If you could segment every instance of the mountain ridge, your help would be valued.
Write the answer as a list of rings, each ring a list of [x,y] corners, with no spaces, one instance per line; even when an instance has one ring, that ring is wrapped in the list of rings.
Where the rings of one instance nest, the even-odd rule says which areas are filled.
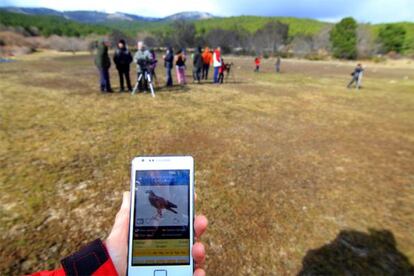
[[[64,18],[82,23],[91,23],[95,24],[100,23],[104,23],[112,21],[136,21],[151,22],[160,21],[185,20],[199,20],[215,18],[211,13],[199,11],[189,11],[176,13],[165,17],[148,17],[134,14],[119,12],[110,13],[98,11],[81,10],[67,11],[62,11],[46,8],[41,8],[19,7],[10,6],[8,7],[0,7],[0,10],[28,15],[48,15],[64,17]]]

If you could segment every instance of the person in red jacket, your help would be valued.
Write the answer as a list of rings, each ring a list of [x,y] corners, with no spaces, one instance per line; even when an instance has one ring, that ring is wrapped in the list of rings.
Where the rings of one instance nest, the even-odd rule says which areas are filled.
[[[221,67],[219,69],[219,73],[218,82],[221,84],[223,84],[224,78],[224,73],[227,69],[226,64],[225,64],[223,59],[221,59]]]
[[[82,248],[77,252],[61,260],[62,268],[52,271],[41,271],[30,275],[35,276],[55,276],[78,275],[110,276],[113,275],[125,275],[127,267],[128,237],[130,208],[130,192],[124,192],[122,204],[115,218],[114,224],[110,234],[104,242],[98,239],[90,243]],[[203,244],[198,241],[206,229],[208,222],[205,216],[199,215],[195,217],[194,225],[194,229],[197,242],[194,243],[192,250],[194,260],[196,264],[196,268],[194,272],[194,276],[205,276],[205,272],[201,267],[205,260],[205,250]]]
[[[256,67],[254,71],[257,72],[259,72],[260,68],[260,65],[261,61],[259,56],[258,55],[255,59],[255,65]]]

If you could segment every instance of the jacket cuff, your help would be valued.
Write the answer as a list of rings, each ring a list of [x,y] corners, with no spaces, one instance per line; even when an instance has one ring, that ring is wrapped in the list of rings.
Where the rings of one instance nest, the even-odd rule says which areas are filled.
[[[115,268],[104,245],[100,239],[94,241],[83,247],[77,252],[61,260],[61,263],[66,275],[118,275]]]

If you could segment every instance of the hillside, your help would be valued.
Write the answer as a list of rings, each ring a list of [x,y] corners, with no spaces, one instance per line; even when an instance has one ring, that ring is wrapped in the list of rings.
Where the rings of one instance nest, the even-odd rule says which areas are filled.
[[[5,26],[22,27],[29,33],[34,34],[40,34],[44,36],[49,36],[53,34],[57,35],[72,36],[85,36],[93,33],[98,34],[108,34],[112,29],[106,26],[81,23],[58,16],[52,15],[29,15],[18,13],[16,13],[0,10],[0,24]]]
[[[198,34],[203,34],[208,32],[213,29],[243,29],[251,33],[255,32],[269,22],[277,20],[289,25],[289,35],[291,38],[297,35],[315,35],[323,29],[332,26],[332,23],[323,22],[319,20],[288,17],[271,17],[249,16],[219,17],[215,17],[211,14],[199,12],[186,12],[173,15],[162,18],[152,18],[120,13],[109,14],[100,12],[90,11],[82,11],[60,12],[48,9],[10,8],[5,9],[0,9],[0,24],[8,26],[20,26],[30,31],[35,26],[41,34],[47,36],[53,34],[69,36],[84,36],[92,33],[99,34],[106,34],[110,32],[114,29],[118,29],[130,36],[135,37],[137,33],[142,32],[155,33],[168,31],[171,25],[171,21],[175,19],[187,19],[187,21],[194,22]],[[409,22],[394,23],[400,25],[406,30],[405,53],[410,54],[414,54],[414,23]],[[372,31],[373,36],[375,40],[381,27],[386,24],[367,24],[368,28]],[[94,24],[81,22],[96,22]]]
[[[248,16],[238,16],[236,17],[216,18],[198,21],[196,23],[197,30],[203,30],[208,31],[212,29],[221,28],[227,29],[242,28],[252,33],[263,27],[266,23],[277,20],[281,22],[289,25],[289,35],[294,36],[298,34],[306,34],[311,35],[315,34],[320,31],[324,27],[332,24],[311,19],[307,19],[287,17],[270,17]]]
[[[198,33],[202,33],[207,32],[213,29],[229,29],[242,28],[252,33],[262,27],[267,23],[273,21],[277,20],[290,25],[289,35],[294,36],[300,34],[312,35],[317,33],[324,27],[332,24],[310,19],[306,19],[287,17],[269,17],[247,16],[238,16],[236,17],[218,17],[196,20],[191,20],[189,21],[194,22]],[[171,21],[163,20],[154,22],[142,21],[126,22],[128,21],[115,21],[102,23],[104,25],[113,28],[121,29],[130,35],[134,35],[138,32],[144,31],[153,32],[168,30]]]

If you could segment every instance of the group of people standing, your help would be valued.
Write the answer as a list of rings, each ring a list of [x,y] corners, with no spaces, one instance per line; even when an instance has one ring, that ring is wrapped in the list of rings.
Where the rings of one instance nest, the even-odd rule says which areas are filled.
[[[155,70],[158,62],[155,51],[146,49],[145,45],[141,41],[137,43],[137,51],[133,57],[125,41],[121,39],[118,43],[113,58],[119,76],[120,86],[120,92],[132,92],[132,88],[130,76],[130,64],[133,62],[137,64],[137,77],[139,81],[138,86],[139,91],[148,90],[147,78],[141,76],[145,74],[150,74],[151,79],[156,79],[156,75]],[[223,83],[225,70],[229,73],[231,64],[225,64],[221,54],[221,47],[211,50],[207,47],[203,50],[201,47],[197,47],[192,55],[193,65],[193,81],[199,83],[203,80],[208,80],[210,67],[213,67],[213,82],[217,84]],[[166,86],[169,87],[173,86],[172,70],[175,66],[177,81],[179,85],[183,85],[187,84],[186,75],[186,65],[187,57],[185,49],[179,49],[175,54],[172,47],[168,47],[163,57],[166,74]],[[101,92],[113,93],[110,82],[109,71],[111,65],[111,61],[108,53],[109,41],[104,39],[98,44],[95,62],[100,74],[100,88]],[[352,78],[347,87],[350,88],[354,83],[356,88],[360,88],[362,80],[363,68],[359,63],[352,74]],[[259,72],[261,61],[259,56],[254,59],[255,68],[254,72]],[[276,73],[280,72],[281,61],[280,56],[277,56],[275,65]]]
[[[203,80],[208,80],[208,76],[211,65],[214,69],[213,76],[213,83],[223,83],[221,76],[224,72],[225,68],[225,64],[223,59],[221,56],[221,48],[217,47],[214,51],[210,50],[207,46],[203,51],[201,47],[196,47],[193,57],[193,81],[199,83]]]
[[[137,64],[137,70],[138,76],[148,70],[153,77],[156,77],[155,70],[157,62],[155,51],[147,50],[142,42],[138,42],[137,47],[138,49],[134,56],[130,52],[125,41],[121,39],[118,43],[113,58],[119,76],[120,84],[120,92],[132,92],[132,87],[130,77],[130,64],[133,62]],[[108,48],[110,44],[108,40],[104,39],[98,44],[95,62],[100,74],[100,91],[109,93],[113,92],[110,81],[109,70],[111,66],[111,61],[108,52]],[[141,78],[138,88],[141,90],[145,88],[145,78]],[[126,82],[127,89],[125,89],[125,84]]]
[[[118,43],[113,58],[119,76],[120,86],[120,92],[132,92],[133,88],[131,83],[130,74],[130,65],[133,61],[137,66],[138,90],[142,91],[147,89],[146,77],[138,77],[142,74],[148,73],[151,74],[152,79],[156,79],[156,75],[155,71],[157,64],[156,54],[154,50],[147,50],[143,42],[137,42],[137,51],[134,56],[129,50],[125,41],[121,39]],[[192,56],[193,66],[193,81],[199,83],[203,80],[208,80],[210,67],[214,67],[213,83],[223,83],[224,76],[224,72],[227,68],[221,55],[221,48],[219,47],[211,51],[207,46],[204,50],[198,46]],[[173,47],[168,47],[163,57],[166,74],[166,86],[169,87],[173,86],[173,82],[172,71],[175,66],[177,81],[179,85],[183,85],[187,84],[186,75],[186,69],[187,55],[185,49],[180,49],[174,53]],[[108,48],[110,44],[108,40],[104,39],[98,44],[95,62],[100,74],[100,91],[111,93],[113,92],[110,81],[109,70],[111,66],[111,61],[108,52]]]

